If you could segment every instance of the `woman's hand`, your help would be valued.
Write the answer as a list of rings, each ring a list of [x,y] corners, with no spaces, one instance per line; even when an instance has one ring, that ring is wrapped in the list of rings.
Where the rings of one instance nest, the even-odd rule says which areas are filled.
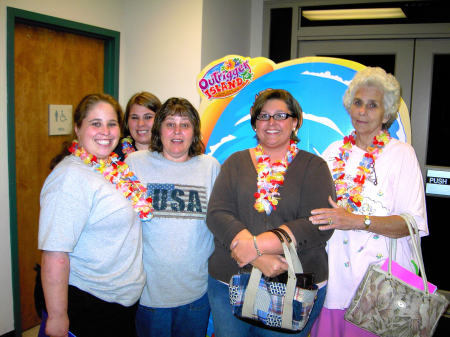
[[[57,317],[49,316],[46,323],[46,327],[45,331],[46,335],[50,336],[51,337],[66,337],[68,336],[69,326],[69,319],[66,313],[60,316],[62,317]]]
[[[246,228],[237,234],[230,244],[231,256],[237,263],[241,267],[242,267],[250,263],[258,257],[253,241],[253,236]]]
[[[343,208],[339,206],[329,196],[328,200],[332,208],[325,208],[313,209],[311,212],[312,216],[308,218],[313,224],[318,225],[324,225],[317,227],[321,230],[340,229],[340,230],[363,229],[363,216],[354,214],[349,212]]]
[[[288,270],[288,266],[287,262],[284,257],[280,255],[270,254],[265,254],[253,260],[252,265],[260,270],[265,276],[270,277],[274,277],[283,273]]]

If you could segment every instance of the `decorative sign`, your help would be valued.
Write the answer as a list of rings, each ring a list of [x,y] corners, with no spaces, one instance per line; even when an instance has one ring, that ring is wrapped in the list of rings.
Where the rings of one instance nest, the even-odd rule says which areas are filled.
[[[241,90],[253,79],[254,75],[250,66],[249,65],[249,59],[238,56],[227,56],[220,60],[212,63],[205,68],[200,75],[200,79],[198,82],[201,94],[209,100],[228,97],[236,95]]]
[[[49,104],[48,114],[49,136],[60,135],[68,135],[72,133],[72,105],[55,105]]]
[[[434,169],[428,169],[426,177],[426,194],[444,196],[450,197],[450,169],[444,168],[438,168]]]
[[[298,133],[300,148],[319,155],[334,141],[341,139],[353,130],[350,118],[343,105],[342,98],[347,87],[357,71],[366,67],[361,64],[343,59],[324,57],[305,57],[277,64],[266,58],[246,58],[235,55],[228,55],[208,65],[197,78],[197,87],[202,98],[199,110],[201,117],[203,141],[206,147],[206,154],[213,155],[222,163],[234,152],[256,146],[256,138],[250,122],[250,109],[258,92],[268,88],[288,90],[299,102],[303,111],[303,124]],[[403,141],[410,142],[410,122],[406,104],[402,101],[398,118],[389,129],[392,136]]]

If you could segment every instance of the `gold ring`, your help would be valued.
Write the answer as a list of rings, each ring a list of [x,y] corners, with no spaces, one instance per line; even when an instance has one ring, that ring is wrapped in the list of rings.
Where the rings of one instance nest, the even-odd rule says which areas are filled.
[[[331,225],[333,224],[333,222],[330,216],[328,219],[328,224]]]

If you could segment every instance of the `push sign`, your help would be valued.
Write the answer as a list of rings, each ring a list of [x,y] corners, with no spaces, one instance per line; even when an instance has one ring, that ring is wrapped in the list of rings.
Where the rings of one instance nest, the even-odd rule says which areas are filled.
[[[426,179],[426,193],[428,194],[446,196],[450,196],[450,170],[443,169],[428,169]]]

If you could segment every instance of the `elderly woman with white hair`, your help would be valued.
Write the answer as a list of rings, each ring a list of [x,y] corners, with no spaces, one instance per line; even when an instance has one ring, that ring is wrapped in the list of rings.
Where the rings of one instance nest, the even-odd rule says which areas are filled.
[[[415,270],[413,254],[408,243],[409,232],[406,224],[400,214],[408,213],[414,217],[422,236],[427,235],[428,231],[422,175],[414,150],[410,145],[392,138],[387,130],[396,118],[400,102],[400,86],[395,77],[378,67],[367,67],[356,74],[344,95],[344,105],[349,114],[355,130],[342,140],[332,143],[322,155],[328,164],[336,186],[337,204],[329,197],[330,208],[312,209],[310,220],[321,230],[335,229],[334,233],[327,244],[329,271],[327,295],[323,309],[311,332],[311,337],[320,336],[335,337],[376,336],[344,320],[344,314],[370,263],[381,263],[388,257],[389,238],[397,238],[396,262],[411,271]]]

